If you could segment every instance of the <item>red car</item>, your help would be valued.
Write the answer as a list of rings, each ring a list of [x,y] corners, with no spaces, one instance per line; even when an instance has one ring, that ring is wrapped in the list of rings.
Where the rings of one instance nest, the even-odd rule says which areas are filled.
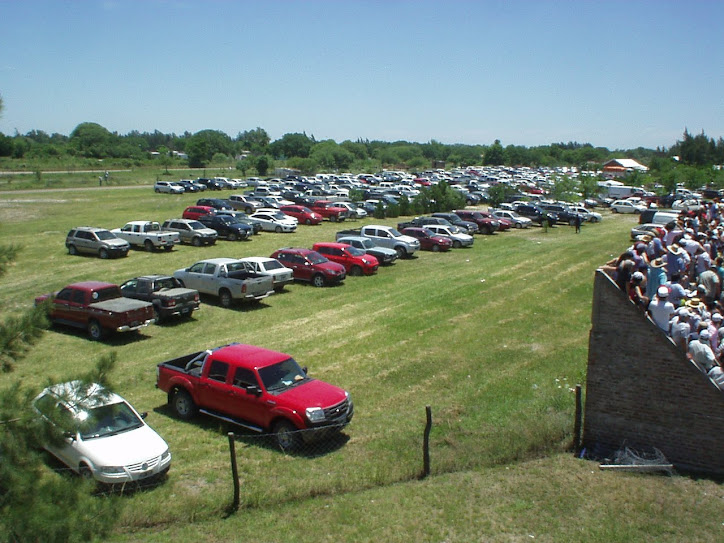
[[[299,222],[308,225],[316,225],[322,223],[323,217],[318,213],[314,212],[305,206],[297,205],[284,205],[279,209],[285,214],[292,217],[297,218]]]
[[[348,214],[348,210],[346,208],[338,206],[333,202],[328,200],[318,200],[313,203],[310,206],[313,211],[319,214],[324,218],[329,219],[331,222],[344,221]]]
[[[345,243],[324,242],[314,244],[313,249],[330,260],[344,266],[348,274],[353,276],[372,275],[376,272],[379,266],[378,260],[373,256],[367,254],[365,250],[357,248]]]
[[[185,209],[182,216],[185,219],[198,220],[198,218],[207,215],[213,215],[216,211],[214,207],[208,206],[203,206],[197,205],[195,206],[190,206]]]
[[[321,287],[329,284],[340,283],[346,278],[346,271],[343,265],[331,261],[317,252],[309,249],[301,248],[284,248],[274,252],[271,257],[280,261],[284,266],[292,269],[293,273],[294,279],[298,280],[311,282],[314,286]]]
[[[415,238],[419,240],[421,250],[427,250],[435,252],[444,251],[449,251],[452,246],[452,240],[446,237],[435,235],[430,229],[419,227],[409,227],[403,229],[401,233]]]
[[[498,230],[501,231],[509,230],[512,226],[512,222],[507,219],[497,217],[486,211],[479,211],[480,215],[485,218],[493,221],[497,221],[499,223]]]

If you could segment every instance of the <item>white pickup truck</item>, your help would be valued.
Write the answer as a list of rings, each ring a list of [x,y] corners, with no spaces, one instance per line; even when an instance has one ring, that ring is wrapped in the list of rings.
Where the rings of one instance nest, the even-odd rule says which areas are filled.
[[[125,240],[132,246],[144,247],[149,252],[162,248],[167,251],[172,250],[174,246],[180,242],[179,233],[172,231],[162,230],[158,222],[152,221],[131,221],[121,228],[115,229],[111,231],[118,237]]]

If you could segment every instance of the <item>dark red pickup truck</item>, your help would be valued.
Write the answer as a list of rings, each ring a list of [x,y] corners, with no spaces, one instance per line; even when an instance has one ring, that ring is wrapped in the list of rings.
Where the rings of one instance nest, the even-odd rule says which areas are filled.
[[[289,355],[255,346],[242,344],[231,344],[217,348],[190,354],[158,364],[156,387],[167,393],[168,403],[179,418],[186,420],[200,412],[260,433],[273,432],[280,447],[285,450],[295,449],[303,443],[339,431],[351,421],[354,410],[352,400],[345,390],[308,376],[306,371]]]
[[[344,221],[348,215],[348,211],[345,207],[337,206],[334,202],[327,200],[317,200],[308,206],[312,211],[331,221],[331,222]]]
[[[50,299],[49,318],[53,323],[64,324],[87,330],[91,339],[100,340],[109,332],[122,332],[135,331],[154,322],[154,311],[151,303],[123,297],[119,288],[116,284],[94,281],[86,281],[69,285],[57,292],[40,296],[35,299],[35,304],[38,305]]]

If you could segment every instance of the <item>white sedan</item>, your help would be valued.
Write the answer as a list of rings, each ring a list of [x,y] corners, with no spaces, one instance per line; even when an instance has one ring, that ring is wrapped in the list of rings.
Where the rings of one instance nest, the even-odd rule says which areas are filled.
[[[645,206],[638,204],[628,200],[616,200],[611,204],[610,208],[613,213],[621,213],[638,214],[642,212],[647,209]]]
[[[523,216],[514,211],[505,209],[497,209],[492,212],[492,215],[497,218],[505,219],[511,221],[514,227],[519,229],[526,228],[530,227],[532,223],[531,219]]]
[[[262,209],[248,216],[259,223],[264,231],[275,232],[279,233],[286,232],[294,232],[298,224],[298,220],[283,213],[277,209]]]
[[[80,380],[49,386],[34,399],[33,406],[42,417],[64,435],[59,444],[46,444],[45,449],[74,471],[87,478],[93,478],[102,483],[109,484],[124,483],[162,477],[170,468],[171,456],[167,443],[143,421],[145,415],[141,415],[121,397],[96,384],[84,384]]]
[[[454,248],[468,247],[473,245],[474,240],[473,236],[462,232],[458,227],[454,226],[430,224],[426,224],[425,227],[433,232],[437,235],[449,238],[452,242]]]
[[[273,286],[276,291],[280,291],[284,289],[285,285],[292,283],[294,279],[293,274],[293,269],[285,267],[281,262],[273,258],[263,257],[244,257],[239,260],[247,262],[251,265],[254,272],[263,275],[271,276],[273,281]]]
[[[581,215],[585,221],[590,222],[600,222],[602,219],[602,214],[592,211],[585,207],[581,206],[569,206],[570,211],[577,213]]]

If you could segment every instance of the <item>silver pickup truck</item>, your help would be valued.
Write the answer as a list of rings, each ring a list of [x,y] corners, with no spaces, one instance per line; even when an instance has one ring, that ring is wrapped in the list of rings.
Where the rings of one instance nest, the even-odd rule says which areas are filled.
[[[132,246],[144,247],[148,252],[162,248],[167,251],[172,250],[174,246],[180,242],[179,234],[176,232],[162,230],[158,222],[152,221],[132,221],[123,226],[124,227],[111,230],[116,236],[127,241]]]
[[[337,233],[337,239],[348,236],[360,236],[371,239],[375,245],[395,250],[400,258],[406,258],[411,256],[420,249],[420,244],[418,240],[410,236],[404,235],[392,227],[380,225],[367,225],[359,229],[344,230]]]
[[[199,261],[187,268],[176,270],[173,274],[185,287],[198,290],[202,294],[218,297],[221,305],[227,308],[232,307],[236,301],[258,301],[274,293],[274,289],[272,277],[254,272],[252,267],[249,263],[242,260],[229,258],[214,258]]]

